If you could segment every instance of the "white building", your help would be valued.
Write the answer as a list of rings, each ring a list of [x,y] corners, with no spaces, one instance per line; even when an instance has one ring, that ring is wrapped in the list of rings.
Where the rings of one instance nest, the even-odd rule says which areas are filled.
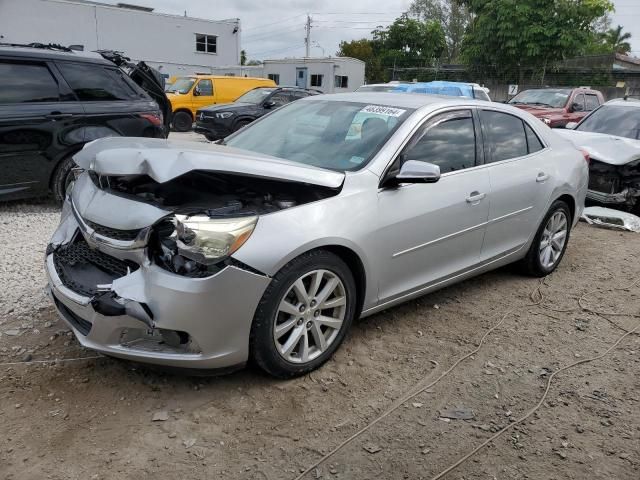
[[[109,4],[79,0],[0,0],[0,43],[56,43],[64,46],[81,45],[85,51],[104,50],[120,51],[134,60],[143,60],[167,76],[211,72],[212,67],[227,65],[236,65],[240,63],[240,20],[236,19],[214,21],[183,16],[158,13],[149,8],[123,3]]]
[[[296,86],[320,90],[324,93],[336,93],[354,91],[364,83],[365,77],[365,63],[360,60],[348,57],[326,57],[324,58],[296,58],[276,60],[265,60],[263,76],[272,79],[279,85]]]

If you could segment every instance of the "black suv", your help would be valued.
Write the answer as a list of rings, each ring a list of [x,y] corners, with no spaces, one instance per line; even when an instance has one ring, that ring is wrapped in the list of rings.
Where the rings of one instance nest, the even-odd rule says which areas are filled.
[[[317,91],[293,87],[258,87],[247,92],[232,103],[215,105],[201,109],[196,112],[196,125],[195,132],[203,134],[210,141],[221,139],[236,131],[272,110],[296,100],[321,93]]]
[[[136,65],[127,64],[128,59],[114,52],[90,53],[76,52],[64,47],[35,44],[24,46],[0,44],[0,157],[0,201],[39,196],[52,192],[58,200],[62,200],[72,177],[73,157],[87,142],[104,137],[123,136],[167,138],[170,106],[164,92],[164,80],[155,71],[142,62]]]

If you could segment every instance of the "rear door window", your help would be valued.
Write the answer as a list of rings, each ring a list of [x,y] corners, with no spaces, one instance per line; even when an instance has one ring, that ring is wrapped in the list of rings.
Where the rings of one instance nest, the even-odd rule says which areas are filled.
[[[596,109],[600,104],[597,95],[591,94],[587,94],[586,97],[586,110],[588,111],[592,111]]]
[[[526,133],[528,148],[528,154],[534,153],[543,149],[544,147],[537,135],[529,125],[525,122],[524,124]]]
[[[114,69],[98,65],[64,62],[59,62],[57,65],[64,78],[76,95],[80,101],[109,101],[128,100],[141,97],[140,92],[135,90],[123,79],[121,70]]]
[[[0,87],[0,104],[55,102],[59,101],[59,87],[54,77],[45,64],[37,63],[25,63],[0,61],[0,77],[2,80]]]
[[[522,120],[516,116],[496,111],[481,110],[480,113],[481,120],[486,137],[485,141],[491,156],[485,160],[489,163],[501,161],[524,156],[528,154],[527,138]]]

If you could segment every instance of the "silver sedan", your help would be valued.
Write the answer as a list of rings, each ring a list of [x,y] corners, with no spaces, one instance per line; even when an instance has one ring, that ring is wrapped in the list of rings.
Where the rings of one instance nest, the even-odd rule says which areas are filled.
[[[274,376],[287,377],[303,374],[321,366],[341,344],[352,321],[506,264],[518,261],[525,273],[544,277],[560,265],[572,227],[580,217],[587,189],[588,162],[584,155],[529,114],[505,105],[446,97],[384,93],[356,93],[312,97],[282,107],[217,144],[193,144],[151,139],[109,138],[89,143],[74,159],[82,170],[65,202],[60,225],[47,248],[46,263],[51,299],[82,345],[107,355],[161,365],[202,369],[236,369],[251,360]]]

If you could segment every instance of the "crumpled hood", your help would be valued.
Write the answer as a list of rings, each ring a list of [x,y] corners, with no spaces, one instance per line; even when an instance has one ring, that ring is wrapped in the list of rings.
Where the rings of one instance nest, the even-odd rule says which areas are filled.
[[[569,140],[577,147],[586,150],[592,159],[613,165],[624,165],[633,161],[640,159],[640,141],[622,137],[606,134],[569,130],[555,130],[556,133]]]
[[[232,173],[263,178],[311,184],[331,188],[339,188],[344,180],[344,174],[252,152],[219,145],[203,144],[146,138],[114,137],[99,139],[89,143],[73,158],[82,169],[93,171],[101,175],[147,175],[159,183],[163,183],[193,170]]]

